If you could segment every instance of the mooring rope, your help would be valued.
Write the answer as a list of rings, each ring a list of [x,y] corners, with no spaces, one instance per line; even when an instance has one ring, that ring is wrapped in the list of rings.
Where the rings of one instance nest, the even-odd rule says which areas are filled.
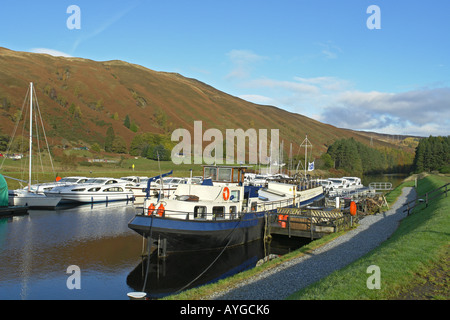
[[[231,236],[240,224],[242,220],[242,218],[241,218],[238,223],[229,234],[230,238],[227,243],[225,247],[223,248],[219,254],[210,265],[195,278],[190,282],[186,285],[174,293],[176,293],[176,294],[184,290],[197,280],[213,266],[227,248],[230,243],[232,239],[232,237]]]

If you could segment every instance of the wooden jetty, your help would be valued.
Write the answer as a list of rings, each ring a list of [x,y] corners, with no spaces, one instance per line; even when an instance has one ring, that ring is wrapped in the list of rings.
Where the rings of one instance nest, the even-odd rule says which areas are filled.
[[[28,213],[28,207],[26,206],[9,206],[5,207],[0,207],[0,218],[5,217],[7,217],[19,215],[24,215]]]
[[[314,239],[320,238],[328,234],[338,232],[350,227],[352,223],[356,221],[357,217],[353,217],[348,213],[344,213],[339,209],[330,208],[312,209],[288,208],[279,208],[276,214],[270,215],[268,223],[268,231],[271,235],[276,234],[291,237],[298,237]]]

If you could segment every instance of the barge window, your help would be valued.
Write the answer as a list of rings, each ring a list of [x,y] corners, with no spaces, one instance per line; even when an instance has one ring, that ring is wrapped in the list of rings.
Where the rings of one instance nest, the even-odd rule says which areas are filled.
[[[206,211],[206,206],[195,206],[194,209],[194,219],[197,218],[206,218],[206,214],[207,210]]]
[[[234,202],[238,202],[240,200],[239,195],[240,197],[240,191],[238,190],[232,190],[231,193],[230,200]]]
[[[204,179],[211,178],[212,178],[213,181],[217,179],[217,168],[213,167],[204,167]]]
[[[231,182],[232,180],[232,168],[219,168],[218,181]]]
[[[232,182],[239,182],[239,169],[233,169],[233,178]]]
[[[224,217],[225,207],[223,206],[214,206],[212,211],[214,219],[215,218],[222,218]]]
[[[251,205],[251,211],[257,211],[257,202],[252,202]]]

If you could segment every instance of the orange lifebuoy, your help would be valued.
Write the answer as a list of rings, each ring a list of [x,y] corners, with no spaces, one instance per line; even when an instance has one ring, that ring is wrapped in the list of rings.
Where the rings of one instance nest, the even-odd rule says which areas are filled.
[[[154,214],[153,213],[155,209],[155,207],[153,203],[152,202],[148,208],[148,215]]]
[[[165,211],[164,205],[161,203],[157,210],[158,215],[161,217],[164,215]]]
[[[355,202],[353,201],[351,201],[350,206],[350,215],[355,216],[357,212],[357,207]]]
[[[230,191],[228,187],[224,187],[223,192],[223,198],[226,202],[230,197]]]

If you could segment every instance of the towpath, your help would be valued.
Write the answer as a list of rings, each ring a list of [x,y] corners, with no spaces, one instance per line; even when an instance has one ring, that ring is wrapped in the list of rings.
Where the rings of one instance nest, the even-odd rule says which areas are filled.
[[[372,250],[388,239],[397,228],[399,223],[406,215],[402,209],[403,204],[415,198],[415,189],[406,186],[398,199],[389,210],[381,214],[367,216],[360,220],[360,225],[354,229],[306,255],[286,262],[274,268],[252,277],[242,282],[236,286],[226,291],[217,292],[206,299],[242,300],[271,300],[284,299],[293,293],[321,279],[353,262]]]

